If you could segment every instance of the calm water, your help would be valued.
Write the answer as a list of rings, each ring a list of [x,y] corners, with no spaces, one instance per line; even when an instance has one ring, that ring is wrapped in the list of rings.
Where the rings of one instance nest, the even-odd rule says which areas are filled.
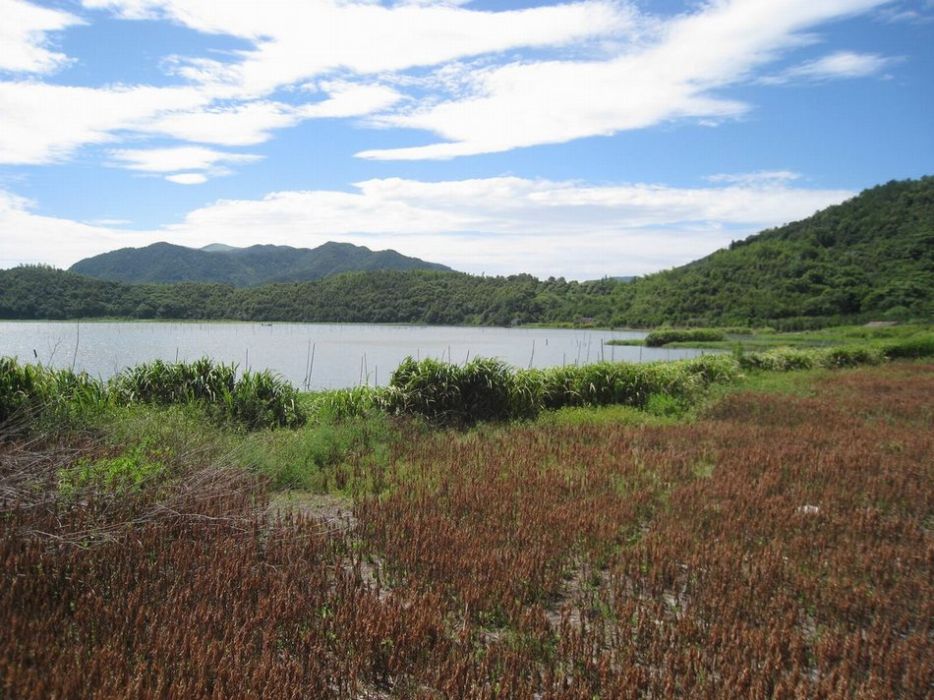
[[[0,356],[17,356],[21,362],[38,362],[58,367],[73,367],[106,379],[126,367],[152,360],[194,360],[202,356],[256,370],[270,368],[297,386],[321,389],[349,387],[363,383],[386,384],[393,369],[408,355],[418,358],[430,357],[458,362],[478,356],[497,357],[517,367],[546,367],[606,360],[646,361],[676,359],[697,356],[701,351],[677,349],[659,349],[602,345],[607,340],[644,337],[644,333],[620,331],[533,329],[346,324],[106,322],[0,322]]]

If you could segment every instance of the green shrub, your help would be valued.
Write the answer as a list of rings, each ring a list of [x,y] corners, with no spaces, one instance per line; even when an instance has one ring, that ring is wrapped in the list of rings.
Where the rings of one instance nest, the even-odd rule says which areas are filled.
[[[124,371],[111,382],[111,388],[118,400],[123,403],[151,403],[163,405],[179,404],[196,401],[220,402],[224,396],[233,392],[236,384],[236,366],[213,362],[205,357],[191,363],[168,363],[161,360],[141,364]]]
[[[298,427],[305,422],[306,416],[298,401],[298,391],[284,380],[268,371],[252,372],[246,371],[239,379],[232,390],[223,394],[220,401],[210,405],[213,412],[220,409],[218,415],[241,425],[251,430],[274,427]]]
[[[322,392],[308,397],[306,402],[307,412],[311,418],[318,422],[327,421],[337,421],[360,418],[380,409],[383,390],[373,387],[359,386],[351,388]]]
[[[836,348],[832,348],[822,351],[820,361],[821,367],[830,368],[854,367],[861,365],[877,365],[885,360],[885,356],[881,348],[866,346],[843,346]]]
[[[653,331],[648,334],[644,341],[645,345],[649,347],[660,347],[675,342],[709,342],[720,341],[724,339],[724,332],[717,329],[709,329],[697,328],[695,329],[665,329]]]
[[[165,474],[166,468],[160,461],[152,459],[138,448],[120,456],[95,460],[81,459],[72,466],[59,472],[59,492],[66,497],[86,489],[100,490],[123,494],[140,491],[146,483],[159,479]]]
[[[35,428],[37,423],[41,423],[44,430],[56,430],[70,426],[88,411],[103,407],[106,403],[106,392],[103,384],[85,373],[76,373],[70,370],[58,370],[29,364],[20,365],[15,358],[0,357],[0,425],[5,426],[5,432],[26,432]]]
[[[786,347],[779,347],[768,351],[744,353],[739,359],[740,364],[743,369],[772,371],[787,371],[809,369],[822,366],[822,351],[815,349],[805,349]]]
[[[191,363],[167,363],[161,360],[143,364],[126,370],[111,381],[110,388],[115,401],[121,404],[145,403],[159,405],[201,404],[218,420],[239,424],[251,430],[274,427],[295,427],[305,422],[305,414],[298,402],[298,392],[284,380],[268,371],[256,372],[245,371],[238,380],[236,366],[213,362],[206,357]]]
[[[388,387],[381,397],[382,406],[391,414],[418,414],[438,423],[467,425],[481,421],[505,420],[514,417],[513,412],[529,401],[520,398],[513,371],[500,360],[489,358],[477,358],[462,366],[428,359],[418,362],[409,357],[392,374]]]
[[[881,346],[882,351],[886,357],[893,359],[902,358],[922,358],[934,356],[934,334],[925,334],[920,336],[887,343]]]

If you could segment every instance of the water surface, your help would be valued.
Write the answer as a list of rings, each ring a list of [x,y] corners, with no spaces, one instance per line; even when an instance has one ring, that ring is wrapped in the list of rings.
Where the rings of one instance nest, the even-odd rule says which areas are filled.
[[[643,338],[645,333],[628,331],[351,324],[144,322],[86,322],[0,321],[0,356],[17,356],[21,362],[38,362],[60,368],[71,368],[107,379],[127,367],[151,360],[192,360],[205,356],[243,368],[273,370],[299,388],[327,389],[387,383],[391,373],[406,356],[442,359],[460,363],[477,356],[499,358],[516,367],[546,367],[593,362],[603,359],[632,362],[681,359],[702,354],[700,350],[606,346],[605,340]]]

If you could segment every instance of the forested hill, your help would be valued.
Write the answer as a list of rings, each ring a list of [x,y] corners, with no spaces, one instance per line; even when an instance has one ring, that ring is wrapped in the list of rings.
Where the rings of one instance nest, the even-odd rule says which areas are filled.
[[[240,289],[229,285],[195,283],[130,285],[91,278],[46,267],[20,267],[0,272],[0,318],[27,319],[101,318],[308,321],[508,325],[517,323],[574,321],[591,315],[607,320],[611,315],[611,291],[622,282],[604,281],[579,283],[560,280],[540,281],[528,274],[508,277],[482,277],[453,272],[423,271],[383,271],[343,274],[311,282],[268,285]]]
[[[161,242],[142,248],[126,248],[81,260],[69,269],[73,272],[101,279],[131,283],[211,282],[240,286],[253,286],[267,283],[309,281],[349,271],[431,269],[451,271],[446,266],[404,256],[393,250],[376,251],[346,243],[329,242],[312,249],[270,245],[258,245],[242,248],[216,244],[197,249]]]
[[[768,324],[786,328],[848,320],[934,318],[934,177],[882,185],[807,219],[762,233],[685,266],[628,282],[609,279],[583,283],[554,279],[540,281],[530,276],[480,277],[459,273],[428,270],[353,272],[305,282],[247,287],[197,283],[128,285],[40,267],[24,267],[0,272],[0,318],[64,319],[97,317],[475,324],[556,323],[560,322],[644,326],[666,323],[705,325]]]
[[[687,265],[643,278],[618,292],[617,313],[631,323],[655,325],[662,322],[719,323],[746,322],[794,317],[817,317],[874,314],[892,318],[934,315],[934,176],[914,180],[893,182],[870,189],[846,202],[826,209],[807,219],[763,232]]]

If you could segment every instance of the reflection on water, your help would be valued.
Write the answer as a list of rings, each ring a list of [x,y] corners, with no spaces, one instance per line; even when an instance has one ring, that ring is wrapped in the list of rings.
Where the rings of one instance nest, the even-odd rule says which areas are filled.
[[[152,360],[191,360],[205,356],[245,368],[274,370],[298,387],[322,389],[387,383],[390,374],[406,356],[419,358],[431,357],[460,363],[477,356],[497,357],[517,367],[545,367],[595,362],[601,359],[632,362],[679,359],[703,354],[697,350],[609,346],[604,341],[644,337],[644,333],[627,331],[345,324],[113,322],[71,322],[0,322],[0,355],[16,356],[23,362],[39,362],[57,367],[72,367],[106,379],[126,367]]]

